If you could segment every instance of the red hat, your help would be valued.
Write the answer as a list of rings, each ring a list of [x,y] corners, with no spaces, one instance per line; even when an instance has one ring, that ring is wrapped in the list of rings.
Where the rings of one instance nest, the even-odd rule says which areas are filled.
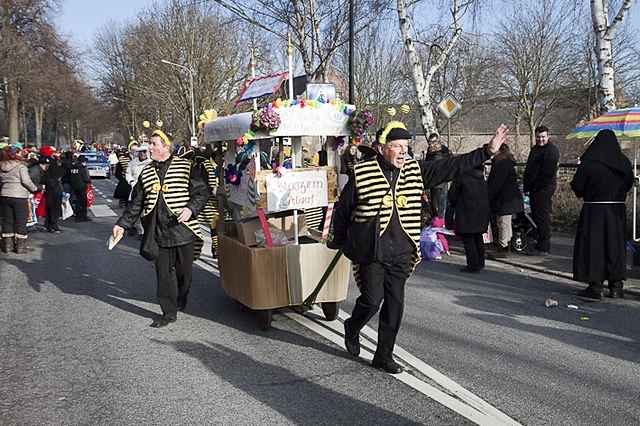
[[[50,157],[52,156],[54,152],[53,148],[47,145],[45,145],[40,148],[39,153],[44,157]]]

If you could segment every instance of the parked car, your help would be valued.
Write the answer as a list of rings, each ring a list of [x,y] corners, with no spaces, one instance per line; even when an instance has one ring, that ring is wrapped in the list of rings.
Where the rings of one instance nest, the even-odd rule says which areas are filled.
[[[110,168],[107,156],[101,152],[85,152],[81,153],[87,160],[87,167],[90,177],[103,177],[108,179],[111,175]]]

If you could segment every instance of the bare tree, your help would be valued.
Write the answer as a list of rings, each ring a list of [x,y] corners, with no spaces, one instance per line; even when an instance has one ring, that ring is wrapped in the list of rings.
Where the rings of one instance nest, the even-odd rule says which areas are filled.
[[[544,0],[534,5],[524,1],[514,3],[513,13],[501,23],[500,28],[496,36],[496,62],[498,93],[513,101],[514,108],[513,113],[516,118],[516,127],[519,128],[519,122],[522,118],[528,127],[530,144],[534,144],[534,130],[555,106],[557,102],[573,90],[571,75],[578,62],[574,41],[577,37],[574,32],[572,16],[554,0]]]
[[[238,31],[233,31],[234,22],[225,22],[215,6],[207,4],[185,4],[177,0],[170,0],[160,4],[155,4],[140,14],[135,24],[120,26],[111,26],[101,31],[96,40],[95,68],[101,85],[101,93],[119,112],[130,135],[139,135],[142,121],[161,119],[177,140],[184,140],[190,132],[191,114],[190,83],[189,71],[160,62],[164,60],[184,66],[193,72],[196,109],[196,114],[208,108],[229,112],[232,108],[239,84],[248,74],[247,66],[251,44],[259,45],[253,34],[245,37]],[[257,49],[257,56],[266,56],[265,49]]]
[[[17,142],[19,138],[19,118],[21,86],[24,80],[24,75],[30,70],[30,59],[36,55],[47,51],[49,47],[50,36],[52,29],[50,22],[51,13],[57,6],[57,1],[45,0],[0,0],[0,81],[5,82],[4,87],[8,119],[9,137],[12,142]]]
[[[347,43],[348,38],[348,1],[339,2],[316,0],[214,0],[237,17],[264,30],[284,45],[287,41],[287,34],[291,35],[293,46],[300,56],[307,78],[326,81],[328,68],[338,48]],[[377,20],[386,3],[386,0],[360,0],[354,12],[355,33],[358,33]]]
[[[371,26],[359,34],[355,39],[354,45],[355,49],[354,55],[357,59],[354,64],[354,104],[360,107],[366,106],[372,110],[378,121],[377,125],[382,125],[386,110],[389,105],[404,103],[414,98],[406,96],[412,92],[408,91],[407,81],[405,77],[405,58],[401,44],[397,40],[394,33],[390,33],[382,26]],[[345,45],[339,49],[334,62],[338,73],[344,81],[348,81],[349,48]]]
[[[432,94],[432,82],[437,72],[444,66],[452,51],[459,41],[463,33],[463,20],[467,14],[473,15],[477,10],[480,4],[480,0],[459,0],[441,1],[440,6],[447,5],[450,9],[450,22],[443,34],[435,40],[428,42],[420,40],[419,33],[416,29],[415,22],[411,12],[423,2],[418,1],[410,2],[403,0],[397,0],[396,4],[401,35],[409,63],[414,83],[417,101],[421,116],[422,125],[426,133],[436,132],[437,128],[434,113],[434,100]],[[426,60],[422,58],[418,47],[421,43],[429,48]]]

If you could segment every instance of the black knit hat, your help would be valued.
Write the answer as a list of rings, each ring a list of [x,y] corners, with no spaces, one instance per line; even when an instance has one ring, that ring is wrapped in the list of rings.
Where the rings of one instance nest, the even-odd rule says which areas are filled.
[[[405,140],[411,140],[411,135],[406,129],[400,128],[393,128],[388,133],[386,138],[386,142],[390,142],[396,140],[404,139]]]

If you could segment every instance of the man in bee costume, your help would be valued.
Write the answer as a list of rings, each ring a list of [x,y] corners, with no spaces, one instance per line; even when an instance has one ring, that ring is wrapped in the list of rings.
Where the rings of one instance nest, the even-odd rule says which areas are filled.
[[[351,355],[358,356],[360,351],[359,332],[375,314],[382,303],[379,321],[378,343],[371,366],[396,375],[404,370],[394,360],[392,355],[403,312],[405,283],[420,260],[419,247],[421,216],[421,196],[425,188],[453,179],[461,173],[483,163],[497,153],[501,145],[505,142],[508,130],[504,125],[500,126],[489,144],[463,155],[430,162],[407,160],[406,156],[411,136],[402,122],[392,120],[380,134],[376,157],[355,165],[353,176],[342,191],[334,213],[332,236],[328,243],[329,248],[340,249],[353,261],[356,281],[361,292],[357,300],[351,317],[345,321],[345,346]]]
[[[217,223],[219,219],[218,201],[216,195],[218,185],[217,166],[213,157],[213,150],[209,144],[206,149],[198,149],[195,151],[182,146],[175,152],[179,157],[191,160],[198,169],[209,189],[210,196],[207,203],[201,211],[197,218],[202,225],[210,229],[211,239],[212,243],[211,247],[212,257],[217,258],[218,243],[217,228]]]
[[[171,155],[171,140],[160,130],[155,130],[149,141],[149,150],[153,161],[144,167],[136,184],[135,196],[113,228],[112,232],[115,239],[121,237],[126,229],[130,229],[140,216],[145,231],[140,250],[141,255],[148,260],[154,260],[157,278],[157,296],[163,315],[154,321],[150,326],[157,328],[166,326],[177,320],[177,311],[185,309],[191,282],[193,260],[198,258],[203,244],[198,222],[196,218],[207,202],[209,195],[208,188],[197,168],[192,166],[191,161]]]

